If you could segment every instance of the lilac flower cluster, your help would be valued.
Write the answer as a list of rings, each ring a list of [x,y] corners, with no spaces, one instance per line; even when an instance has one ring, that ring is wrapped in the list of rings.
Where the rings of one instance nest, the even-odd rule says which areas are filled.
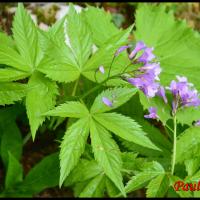
[[[167,102],[167,101],[164,88],[157,82],[155,81],[159,81],[159,75],[161,72],[160,64],[152,61],[156,56],[151,52],[155,49],[154,48],[150,48],[146,46],[143,42],[139,41],[136,45],[134,49],[130,54],[129,57],[130,59],[134,59],[136,56],[138,52],[143,51],[141,56],[140,57],[136,59],[136,62],[140,63],[143,65],[136,71],[140,72],[133,76],[135,77],[127,78],[127,81],[141,90],[142,90],[147,97],[153,97],[156,95],[163,97],[164,101]]]
[[[159,76],[161,72],[160,63],[152,61],[157,57],[153,53],[154,48],[150,48],[145,45],[142,41],[138,41],[133,51],[129,55],[129,59],[135,63],[139,63],[143,65],[138,69],[133,71],[134,73],[128,74],[129,76],[125,78],[129,83],[140,89],[149,99],[155,96],[159,96],[163,98],[164,102],[167,103],[168,101],[166,97],[164,87],[160,85],[159,80]],[[172,115],[176,114],[178,108],[183,107],[196,106],[200,106],[200,99],[197,90],[193,88],[193,84],[189,83],[188,82],[186,77],[175,76],[178,81],[172,80],[170,86],[165,88],[172,92],[173,97],[172,106]],[[145,118],[149,118],[156,119],[160,117],[157,114],[157,108],[153,107],[148,108],[149,114],[144,116]],[[113,106],[113,102],[108,99],[107,97],[103,97],[102,100],[103,103],[111,108]],[[127,45],[119,48],[115,53],[115,57],[119,55],[123,51],[129,48],[131,46]],[[101,65],[98,70],[102,73],[104,73],[104,69]],[[200,126],[200,119],[195,124],[196,126]],[[142,55],[137,56],[139,52]]]
[[[193,84],[192,83],[188,83],[187,78],[185,77],[176,76],[176,77],[178,81],[177,83],[175,80],[171,80],[170,87],[166,87],[166,89],[170,90],[173,96],[173,100],[172,105],[173,114],[175,114],[178,108],[181,107],[198,106],[200,105],[200,102],[199,95],[196,89],[193,88]]]

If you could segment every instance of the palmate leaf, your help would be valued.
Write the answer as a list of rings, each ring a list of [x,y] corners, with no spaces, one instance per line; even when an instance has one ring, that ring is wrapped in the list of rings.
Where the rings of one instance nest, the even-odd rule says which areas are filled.
[[[99,95],[98,95],[94,101],[94,102],[90,110],[91,113],[101,113],[115,109],[120,106],[126,102],[135,94],[137,90],[136,88],[120,87],[116,87],[114,88],[108,89],[104,91]],[[105,97],[109,99],[111,101],[113,101],[113,106],[111,107],[108,106],[103,103],[102,98]]]
[[[18,70],[8,67],[7,68],[3,68],[1,69],[0,67],[0,82],[4,82],[15,81],[26,78],[27,77],[30,75],[29,73]]]
[[[37,70],[43,73],[48,77],[54,80],[61,82],[70,82],[76,80],[80,75],[79,66],[78,66],[73,54],[72,50],[66,45],[64,40],[58,41],[54,37],[50,39],[46,39],[47,43],[47,47],[44,53],[44,56],[37,68]]]
[[[94,115],[94,118],[106,128],[110,131],[124,139],[128,141],[133,142],[140,145],[153,149],[159,150],[149,139],[146,135],[146,134],[142,129],[140,125],[132,119],[130,118],[117,113],[101,113],[103,114],[98,114]]]
[[[91,142],[95,158],[99,164],[103,168],[105,173],[113,182],[125,197],[126,195],[124,190],[124,186],[122,181],[123,179],[120,171],[122,166],[122,161],[120,155],[120,151],[117,145],[107,130],[102,126],[93,120],[91,120],[90,125],[90,132]]]
[[[166,13],[164,5],[156,6],[150,6],[145,4],[139,7],[136,13],[136,27],[135,36],[137,41],[140,40],[145,41],[146,45],[151,46],[155,48],[154,52],[160,62],[161,66],[163,70],[161,74],[161,81],[164,85],[169,84],[172,79],[175,79],[175,75],[183,75],[188,77],[189,81],[195,84],[196,88],[200,89],[199,81],[200,71],[200,61],[199,57],[200,45],[200,39],[199,34],[195,32],[187,26],[186,22],[182,21],[176,21],[172,13]]]
[[[146,194],[147,198],[158,197],[164,197],[169,187],[169,179],[168,175],[164,174],[160,174],[162,175],[159,175],[155,178],[151,180],[147,187],[147,191]]]
[[[45,113],[45,115],[50,116],[54,116],[67,117],[80,118],[88,116],[89,112],[86,107],[86,106],[79,102],[71,101],[67,102],[65,102],[65,103],[58,106],[52,110],[49,111]]]
[[[200,107],[184,107],[180,109],[179,108],[176,115],[177,119],[177,121],[181,123],[182,124],[186,124],[190,126],[192,125],[192,123],[200,119]]]
[[[57,87],[56,83],[51,81],[47,78],[44,77],[44,75],[38,72],[35,72],[31,77],[28,82],[29,90],[27,93],[26,100],[26,105],[27,113],[31,130],[32,138],[34,139],[38,128],[44,121],[46,117],[41,115],[51,109],[52,109],[55,104],[55,100],[57,93],[58,95]]]
[[[64,185],[67,186],[72,185],[79,182],[83,182],[93,178],[97,176],[98,175],[103,172],[103,169],[98,164],[95,160],[91,160],[91,161],[85,159],[81,159],[77,165],[72,171],[69,175],[65,180]]]
[[[128,57],[128,55],[126,51],[122,52],[117,56],[113,62],[110,72],[110,77],[113,77],[107,81],[106,84],[109,86],[122,86],[131,85],[128,82],[120,78],[119,77],[119,73],[120,75],[129,63],[130,65],[130,60]],[[104,66],[105,71],[103,75],[99,70],[97,71],[93,69],[89,70],[91,71],[83,72],[83,73],[89,80],[100,83],[107,79],[109,71],[108,67],[112,63],[108,63],[107,66]],[[111,59],[110,62],[112,62]],[[110,59],[112,58],[111,56]],[[102,62],[104,62],[103,60]],[[114,77],[115,76],[117,77]]]
[[[194,157],[194,155],[199,155],[200,151],[200,128],[198,127],[191,127],[187,129],[178,137],[177,142],[176,160],[177,163],[182,162],[185,160],[189,159]]]
[[[71,171],[76,165],[77,164],[82,153],[84,152],[85,146],[89,132],[89,118],[84,118],[80,119],[71,126],[69,128],[65,134],[63,140],[61,144],[60,159],[60,180],[59,185],[61,186],[64,181]]]
[[[93,71],[99,68],[99,66],[103,65],[106,70],[108,69],[111,63],[115,53],[119,47],[127,43],[127,39],[133,27],[134,26],[130,26],[130,27],[125,30],[124,30],[110,38],[103,46],[101,46],[87,62],[84,68],[83,75],[90,79],[89,75],[91,75],[91,70],[93,70]],[[116,65],[116,64],[114,63],[118,61],[114,61],[113,66],[114,69]],[[124,64],[126,64],[125,62]],[[87,73],[88,72],[90,73]]]
[[[165,173],[165,172],[162,166],[157,162],[153,161],[153,162],[145,164],[142,170],[143,171],[137,174],[137,175],[132,177],[131,179],[127,184],[125,188],[126,192],[128,193],[139,189],[147,185],[148,182],[155,177],[159,175],[161,175]]]
[[[4,32],[0,32],[0,42],[1,44],[5,44],[5,45],[10,47],[13,48],[15,47],[15,43],[11,36],[9,36],[5,33]]]
[[[92,35],[93,40],[96,45],[98,46],[102,46],[108,39],[112,37],[116,34],[120,32],[122,30],[117,29],[117,27],[111,22],[112,18],[111,14],[110,13],[105,11],[102,9],[97,8],[90,6],[88,6],[86,10],[82,11],[85,13],[83,13],[88,23],[93,34]]]
[[[190,182],[197,182],[197,184],[200,179],[200,170],[199,170],[194,174],[192,175],[187,177],[186,180]]]
[[[59,43],[65,40],[64,28],[64,24],[66,17],[65,15],[62,19],[56,21],[53,25],[49,27],[47,31],[41,30],[43,29],[38,30],[38,37],[40,45],[40,46],[44,52],[48,47],[49,42],[48,41],[53,39],[55,41]]]
[[[15,156],[11,155],[13,154],[9,152],[8,155],[8,166],[6,175],[5,184],[5,189],[7,189],[11,188],[17,184],[21,182],[22,182],[23,178],[23,168],[21,164],[19,162],[15,157]]]
[[[31,70],[36,67],[38,56],[37,56],[39,49],[39,44],[37,30],[35,25],[27,11],[25,9],[22,3],[19,3],[18,6],[15,16],[14,15],[13,27],[12,32],[13,30],[13,36],[17,46],[17,48],[24,59],[25,59],[26,63],[30,69]]]
[[[86,22],[82,14],[78,14],[72,4],[70,4],[69,12],[67,16],[67,21],[66,28],[67,34],[69,38],[69,45],[71,48],[73,52],[75,58],[77,62],[80,69],[82,69],[83,68],[91,53],[92,47],[92,42],[91,33],[87,23]]]
[[[26,64],[24,57],[23,57],[14,49],[6,44],[2,43],[0,47],[0,64],[4,64],[10,66],[19,70],[25,71],[26,72],[30,71],[30,67]]]
[[[103,174],[99,174],[101,175],[98,175],[94,178],[88,183],[80,194],[79,197],[81,198],[88,197],[86,198],[95,197],[102,197],[104,196],[105,180],[105,175]]]
[[[186,170],[188,174],[188,176],[191,176],[199,169],[200,165],[200,158],[197,154],[197,157],[194,157],[190,159],[186,160],[185,160],[184,164],[185,163]]]
[[[5,82],[7,83],[0,83],[0,105],[13,104],[14,104],[15,101],[19,101],[20,100],[26,95],[27,91],[27,85],[19,83],[9,83]]]
[[[118,194],[119,194],[120,191],[119,190],[111,180],[107,177],[106,178],[105,183],[106,187],[106,191],[109,197],[114,197]]]

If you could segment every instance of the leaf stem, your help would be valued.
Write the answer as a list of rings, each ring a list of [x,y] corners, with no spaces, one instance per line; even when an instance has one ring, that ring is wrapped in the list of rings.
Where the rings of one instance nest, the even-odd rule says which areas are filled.
[[[177,129],[176,116],[175,114],[174,117],[174,133],[173,148],[172,163],[171,173],[173,176],[174,172],[176,158],[176,134],[177,130],[175,129]]]
[[[109,67],[108,75],[107,79],[109,79],[111,70],[111,68],[116,57],[117,56],[114,56]]]
[[[79,78],[78,78],[75,83],[72,93],[72,96],[75,96],[78,84],[79,80]]]
[[[117,74],[119,75],[115,75],[107,78],[98,85],[85,93],[85,94],[80,97],[82,99],[86,97],[90,94],[98,89],[105,83],[110,79],[117,77],[122,74]]]

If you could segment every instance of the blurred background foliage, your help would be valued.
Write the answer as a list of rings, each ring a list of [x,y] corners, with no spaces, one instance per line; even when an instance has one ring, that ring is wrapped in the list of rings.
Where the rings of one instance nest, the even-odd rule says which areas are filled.
[[[113,20],[116,26],[125,28],[134,22],[134,14],[136,10],[140,3],[130,2],[121,3],[107,2],[95,3],[75,2],[73,3],[82,7],[86,7],[88,5],[102,7],[106,10],[112,12]],[[47,26],[51,25],[62,15],[66,12],[69,3],[25,3],[26,8],[30,11],[34,20],[43,28]],[[181,3],[161,3],[166,6],[169,11],[173,12],[177,19],[185,19],[189,26],[197,30],[200,30],[200,3],[196,2],[186,3],[185,2]],[[11,33],[11,24],[12,20],[17,4],[18,3],[0,3],[0,28],[8,33]],[[160,4],[158,3],[151,3],[154,4]]]

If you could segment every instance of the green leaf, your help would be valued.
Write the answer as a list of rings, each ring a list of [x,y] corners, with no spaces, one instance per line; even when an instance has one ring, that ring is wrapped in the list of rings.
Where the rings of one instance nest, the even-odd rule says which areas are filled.
[[[131,85],[126,81],[121,79],[119,76],[128,64],[130,64],[130,60],[128,57],[128,55],[126,51],[122,52],[115,58],[111,67],[110,73],[110,77],[112,77],[114,78],[108,80],[106,83],[109,86],[122,86]],[[108,61],[106,65],[104,65],[104,67],[105,71],[103,75],[99,70],[92,69],[83,73],[84,76],[88,78],[87,79],[91,80],[91,81],[100,83],[106,80],[108,76],[109,70],[109,66],[111,65],[112,59],[111,61],[112,55],[111,56],[111,57],[108,57]],[[94,63],[96,67],[96,69],[99,67],[98,64],[103,65],[103,62],[106,60],[101,60],[96,62],[96,64]],[[117,76],[115,77],[113,76]]]
[[[79,197],[79,196],[85,187],[91,180],[91,179],[83,182],[80,182],[74,185],[73,190],[74,197]]]
[[[79,66],[78,66],[73,54],[72,50],[67,46],[64,40],[58,41],[53,37],[54,38],[47,39],[46,42],[47,47],[45,50],[43,59],[42,59],[37,68],[37,70],[41,72],[47,74],[45,75],[53,80],[55,80],[61,82],[70,82],[76,80],[80,75]]]
[[[3,68],[1,69],[0,67],[0,82],[5,82],[16,81],[22,79],[23,79],[29,76],[29,73],[21,71],[11,68]]]
[[[123,152],[121,155],[121,156],[123,163],[123,169],[130,170],[134,170],[136,169],[137,171],[137,164],[138,164],[136,160],[137,160],[136,158],[138,154],[133,152]]]
[[[143,167],[142,172],[138,173],[137,175],[132,177],[131,179],[127,184],[125,188],[125,191],[128,193],[139,189],[147,185],[148,181],[149,181],[155,177],[159,175],[164,174],[165,172],[162,166],[157,162],[153,161],[154,162],[149,163]]]
[[[198,183],[200,179],[200,170],[198,171],[193,175],[186,178],[188,179],[185,180],[189,180],[191,182],[197,182]]]
[[[107,177],[106,178],[105,182],[106,186],[106,190],[108,194],[109,197],[115,197],[120,191],[119,190],[111,180]]]
[[[81,119],[80,119],[71,126],[69,128],[65,134],[63,140],[61,144],[60,159],[60,187],[64,181],[71,171],[77,164],[79,160],[82,153],[84,152],[85,146],[89,132],[89,118],[83,118]]]
[[[105,178],[105,175],[103,174],[99,174],[101,175],[98,175],[89,182],[80,194],[79,197],[81,198],[88,197],[86,198],[91,197],[103,197],[104,195]]]
[[[174,191],[181,197],[187,198],[185,197],[189,198],[187,197],[192,197],[192,194],[190,190],[186,191],[184,191],[180,189],[178,190],[180,191],[176,191],[174,188],[174,184],[178,181],[183,181],[184,182],[180,177],[174,176],[170,176],[170,184]]]
[[[5,184],[5,189],[7,189],[11,188],[17,184],[18,183],[22,182],[23,178],[23,168],[21,164],[19,162],[12,154],[13,153],[8,152],[8,157],[9,155],[8,161],[9,159],[8,164],[8,166],[6,175]]]
[[[29,90],[26,97],[26,105],[27,113],[29,120],[30,127],[33,140],[35,139],[36,132],[39,126],[44,122],[45,118],[46,117],[41,115],[51,109],[52,109],[55,104],[55,100],[57,93],[58,95],[57,87],[56,83],[55,83],[44,77],[45,76],[38,72],[35,72],[31,77],[29,80],[28,85],[30,89]]]
[[[92,43],[91,33],[89,28],[87,24],[84,19],[82,14],[78,14],[75,9],[72,5],[70,5],[69,12],[67,18],[67,31],[69,38],[69,44],[72,50],[77,63],[78,63],[79,68],[82,69],[83,68],[91,53]]]
[[[151,46],[155,48],[154,52],[160,62],[163,71],[161,74],[161,82],[166,85],[170,83],[171,80],[175,78],[175,75],[180,75],[188,77],[189,81],[193,82],[198,89],[200,89],[199,81],[200,71],[200,61],[199,57],[200,45],[200,41],[199,34],[188,27],[186,21],[179,21],[174,19],[173,13],[166,13],[164,5],[155,6],[144,4],[139,7],[136,13],[136,27],[135,36],[137,41],[141,40],[145,42],[147,46]]]
[[[19,70],[22,70],[26,72],[30,71],[30,69],[25,62],[24,58],[19,54],[18,53],[16,50],[11,47],[4,44],[1,44],[0,49],[0,64],[4,64],[10,66]]]
[[[123,179],[120,171],[122,166],[122,160],[121,162],[120,152],[118,147],[114,140],[112,139],[110,134],[109,133],[104,127],[92,120],[90,124],[90,130],[91,142],[95,158],[99,164],[103,168],[105,173],[114,183],[124,196],[126,196],[124,190]]]
[[[110,88],[104,91],[99,95],[98,95],[94,101],[94,102],[90,110],[91,113],[100,113],[108,111],[115,109],[120,106],[126,102],[135,94],[137,90],[136,88],[118,87],[119,88],[115,87],[117,88]],[[113,103],[112,107],[110,107],[104,104],[102,100],[103,97],[105,97],[109,99]]]
[[[190,126],[191,126],[193,122],[199,120],[200,118],[200,108],[198,107],[184,107],[180,109],[179,108],[176,114],[177,120],[179,122],[182,124],[186,124]]]
[[[10,46],[8,47],[14,48],[15,46],[15,44],[11,36],[10,36],[3,32],[0,32],[0,42],[2,46],[4,44],[6,46]]]
[[[110,131],[124,139],[128,141],[133,142],[140,145],[150,148],[154,149],[159,150],[149,139],[146,135],[146,133],[142,130],[140,125],[132,119],[130,118],[117,113],[101,113],[103,114],[98,114],[94,115],[94,118],[101,124]]]
[[[22,137],[20,131],[15,122],[15,119],[10,117],[9,119],[5,120],[6,118],[4,120],[0,120],[0,131],[2,135],[1,142],[1,155],[4,165],[7,167],[9,163],[9,156],[8,152],[10,152],[15,158],[15,159],[19,160],[21,156],[22,152]]]
[[[86,107],[86,106],[79,102],[71,101],[67,101],[69,102],[65,102],[65,103],[58,106],[52,110],[49,111],[45,113],[45,115],[52,116],[69,117],[78,118],[87,117],[89,113],[89,112]]]
[[[166,122],[167,120],[172,118],[171,115],[171,109],[169,105],[170,104],[165,104],[162,98],[157,96],[153,98],[149,99],[145,96],[143,92],[139,91],[139,95],[141,104],[143,105],[144,109],[148,109],[150,107],[155,107],[157,109],[157,113],[159,117],[159,119],[163,122],[161,123],[166,124]]]
[[[36,67],[37,63],[38,50],[39,46],[37,30],[35,25],[31,18],[31,17],[25,9],[22,3],[19,3],[14,17],[13,26],[13,30],[12,28],[14,38],[17,46],[17,48],[25,60],[30,70],[32,70]]]
[[[20,100],[26,95],[27,91],[27,85],[19,83],[0,83],[0,105],[10,104],[14,104],[15,101],[19,101]]]
[[[112,15],[108,12],[107,12],[102,9],[97,8],[90,6],[88,6],[86,10],[82,11],[85,13],[83,13],[89,25],[92,32],[92,36],[94,43],[98,46],[102,46],[108,39],[121,32],[121,31],[117,29],[117,28],[112,21],[111,23],[112,17]]]
[[[65,180],[64,185],[66,186],[73,185],[75,183],[79,182],[83,182],[95,177],[96,176],[103,172],[102,169],[95,160],[91,160],[91,161],[85,159],[81,159],[78,164],[72,171],[69,175]]]
[[[44,190],[44,189],[54,187],[58,185],[59,181],[59,158],[58,153],[54,153],[52,154],[47,156],[43,159],[37,164],[33,167],[25,178],[22,184],[22,185],[19,186],[18,190],[24,193],[32,194],[36,194]]]
[[[95,52],[93,56],[89,59],[84,68],[83,75],[90,79],[91,78],[87,76],[91,74],[90,71],[93,70],[93,71],[99,68],[99,66],[103,65],[106,71],[109,67],[114,57],[114,55],[118,48],[123,45],[127,43],[127,39],[133,27],[131,25],[128,29],[124,30],[110,38],[104,45]],[[112,68],[116,68],[114,67],[116,66],[118,57],[115,57],[115,61]],[[89,72],[89,74],[86,73]]]
[[[57,42],[58,43],[65,40],[64,28],[64,24],[66,17],[65,15],[62,19],[56,21],[53,25],[49,27],[47,31],[45,31],[41,29],[38,30],[38,36],[40,44],[40,46],[44,52],[48,48],[49,42],[49,40],[53,40]]]
[[[200,128],[198,127],[191,127],[187,129],[178,137],[177,142],[176,160],[176,163],[183,162],[183,161],[194,157],[194,155],[199,155],[200,151]]]
[[[169,179],[167,175],[166,174],[163,174],[159,175],[155,178],[151,180],[147,187],[147,191],[146,194],[147,198],[158,197],[162,198],[163,197],[164,197],[169,187]]]
[[[188,176],[191,176],[199,169],[200,165],[200,157],[194,157],[192,158],[187,160],[186,159],[184,163],[185,163],[186,170],[188,174]]]

